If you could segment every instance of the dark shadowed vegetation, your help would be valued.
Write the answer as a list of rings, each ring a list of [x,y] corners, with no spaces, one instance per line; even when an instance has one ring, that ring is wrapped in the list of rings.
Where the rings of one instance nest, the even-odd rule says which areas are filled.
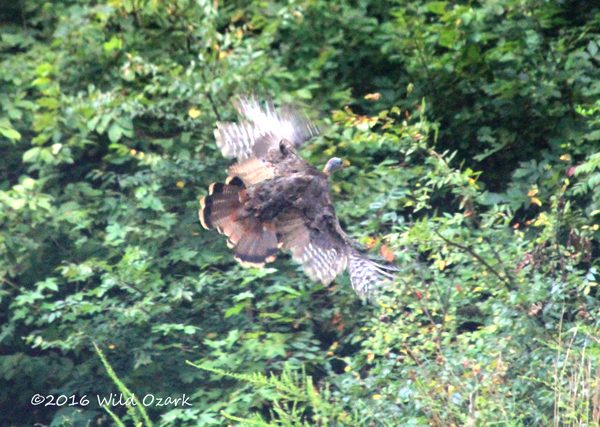
[[[281,2],[196,0],[18,0],[0,5],[0,425],[145,425],[178,426],[243,425],[272,426],[483,426],[593,426],[600,421],[600,230],[600,9],[595,2],[581,0],[397,1],[294,0]],[[221,235],[202,230],[197,218],[198,200],[211,182],[224,180],[229,162],[220,155],[212,133],[215,121],[235,118],[230,98],[246,92],[301,105],[323,130],[301,153],[319,168],[332,156],[344,157],[351,165],[336,175],[331,188],[342,226],[372,251],[400,267],[398,280],[377,304],[366,305],[357,299],[346,276],[327,287],[313,283],[285,255],[263,271],[237,266]],[[124,392],[139,396],[190,397],[191,406],[146,406],[146,412],[120,406],[100,408],[95,397]],[[76,396],[63,405],[31,405],[34,394]]]

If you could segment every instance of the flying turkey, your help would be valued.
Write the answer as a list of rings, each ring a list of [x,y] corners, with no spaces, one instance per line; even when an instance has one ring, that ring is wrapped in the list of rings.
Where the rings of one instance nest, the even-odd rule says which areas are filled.
[[[302,264],[305,272],[312,280],[328,285],[344,270],[348,269],[353,289],[362,299],[372,299],[375,292],[383,283],[393,280],[396,267],[371,260],[340,227],[329,193],[329,179],[333,172],[343,167],[342,159],[335,157],[329,160],[322,171],[314,167],[299,156],[297,148],[318,133],[318,129],[296,108],[285,104],[278,112],[270,101],[261,104],[255,97],[240,97],[233,103],[241,118],[238,123],[218,122],[214,133],[217,145],[225,157],[238,159],[228,170],[228,177],[225,183],[211,183],[207,196],[200,200],[199,220],[205,229],[214,229],[228,237],[227,244],[233,250],[236,260],[243,266],[261,267],[275,260],[279,248],[290,252],[292,259]]]

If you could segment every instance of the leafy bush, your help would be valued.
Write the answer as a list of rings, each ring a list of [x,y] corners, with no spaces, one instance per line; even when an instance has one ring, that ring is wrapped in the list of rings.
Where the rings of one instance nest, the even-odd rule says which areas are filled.
[[[138,395],[192,396],[193,407],[146,407],[149,418],[161,425],[226,425],[232,422],[261,425],[591,425],[600,421],[598,247],[600,106],[598,101],[599,9],[585,2],[550,3],[539,0],[506,0],[478,3],[450,2],[241,2],[114,0],[103,2],[72,0],[43,3],[24,0],[0,8],[0,208],[0,397],[2,417],[10,424],[85,425],[86,421],[134,423],[141,416],[116,406],[111,417],[96,404],[67,407],[30,405],[33,394],[105,396],[119,389],[112,381],[117,377]],[[342,225],[365,246],[400,265],[399,280],[376,305],[362,305],[344,277],[328,288],[310,282],[287,258],[262,271],[237,267],[221,238],[201,230],[197,220],[198,201],[211,181],[224,179],[227,161],[219,155],[212,136],[213,122],[234,117],[229,98],[248,91],[302,104],[325,131],[302,153],[317,166],[336,154],[351,164],[335,177],[331,188]],[[96,342],[116,374],[109,378],[91,343]]]

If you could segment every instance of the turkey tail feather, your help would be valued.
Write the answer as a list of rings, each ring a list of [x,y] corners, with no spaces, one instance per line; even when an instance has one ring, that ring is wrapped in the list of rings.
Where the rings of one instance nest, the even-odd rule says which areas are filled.
[[[199,218],[202,225],[205,229],[217,228],[221,232],[220,228],[227,222],[235,219],[236,212],[242,207],[239,198],[239,194],[243,187],[240,180],[229,182],[225,184],[219,183],[212,183],[209,187],[209,194],[200,200]]]
[[[270,223],[261,223],[258,219],[252,218],[248,218],[244,220],[245,224],[245,232],[234,247],[235,258],[243,267],[262,267],[266,263],[272,262],[276,259],[277,247],[277,238],[274,226]]]
[[[236,260],[244,266],[253,266],[260,267],[267,263],[275,260],[277,249],[277,239],[274,225],[267,222],[263,223],[257,218],[248,215],[243,206],[246,190],[243,182],[238,176],[229,176],[225,183],[214,183],[209,186],[209,194],[200,201],[199,219],[205,229],[216,228],[218,232],[228,237],[227,245],[234,250]]]

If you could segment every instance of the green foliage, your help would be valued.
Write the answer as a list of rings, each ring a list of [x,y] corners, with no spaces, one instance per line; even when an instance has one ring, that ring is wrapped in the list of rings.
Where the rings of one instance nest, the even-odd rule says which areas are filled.
[[[141,425],[152,427],[152,424],[144,407],[136,396],[127,387],[117,375],[100,348],[94,342],[94,348],[104,367],[108,375],[116,386],[123,396],[126,402],[131,401],[131,404],[126,405],[128,413],[136,426]],[[103,405],[103,409],[109,414],[115,423],[121,426],[125,424],[114,414],[107,405]],[[141,423],[143,418],[144,424]]]
[[[440,1],[401,2],[391,13],[392,18],[384,24],[376,40],[391,62],[402,68],[405,73],[397,80],[384,76],[378,84],[389,86],[389,97],[398,103],[403,94],[399,91],[407,82],[413,82],[415,91],[406,101],[411,102],[425,95],[432,100],[433,115],[441,126],[440,142],[445,148],[458,149],[462,159],[475,159],[486,172],[484,179],[489,185],[502,187],[502,176],[513,170],[517,162],[537,158],[540,150],[559,156],[566,149],[580,156],[588,152],[590,143],[598,148],[598,133],[589,120],[576,113],[578,103],[591,108],[600,94],[596,76],[598,58],[600,11],[596,8],[588,9],[589,2],[581,1],[550,3],[540,0],[503,0],[478,4]]]
[[[341,409],[338,402],[333,400],[331,392],[325,387],[322,394],[316,389],[311,376],[307,376],[305,372],[297,372],[285,364],[282,371],[278,376],[267,376],[261,373],[247,374],[238,374],[187,362],[192,366],[212,373],[248,383],[255,387],[263,398],[272,404],[272,409],[269,415],[270,421],[266,420],[259,414],[254,414],[254,419],[242,419],[223,412],[224,417],[234,421],[242,422],[246,425],[267,426],[307,426],[316,423],[320,425],[356,425],[357,421],[348,413]],[[310,424],[307,419],[311,420]]]
[[[361,1],[221,2],[181,0],[37,1],[21,0],[0,8],[0,411],[8,424],[80,425],[122,423],[189,426],[224,425],[594,425],[600,418],[598,254],[600,198],[600,109],[598,77],[600,10],[585,1],[500,0],[489,2],[403,1],[389,2]],[[249,92],[303,105],[324,131],[302,154],[317,166],[336,154],[350,165],[334,177],[331,190],[342,225],[353,236],[402,268],[398,280],[376,305],[361,305],[343,277],[327,288],[312,282],[284,256],[267,270],[241,269],[217,234],[202,231],[197,220],[198,201],[211,182],[224,179],[227,162],[217,151],[212,133],[215,121],[234,118],[230,97]],[[107,396],[116,387],[126,394],[166,396],[191,395],[192,407],[137,407],[132,414],[126,407],[30,406],[32,395]]]

